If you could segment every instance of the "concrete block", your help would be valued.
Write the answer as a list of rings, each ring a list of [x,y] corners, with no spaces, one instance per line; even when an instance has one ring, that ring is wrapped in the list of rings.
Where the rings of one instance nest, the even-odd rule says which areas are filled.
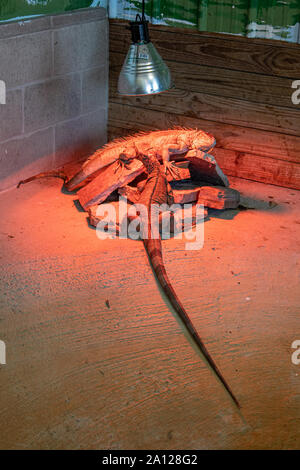
[[[34,133],[28,136],[19,137],[0,144],[0,191],[7,189],[15,185],[21,180],[29,177],[40,172],[48,170],[53,168],[54,128],[49,128]]]
[[[108,23],[106,19],[104,20],[71,26],[54,31],[54,73],[59,75],[86,69],[103,65],[106,63],[108,55]]]
[[[43,83],[37,84],[30,86],[25,89],[24,117],[25,123],[25,132],[30,132],[34,130],[48,126],[55,123],[75,117],[80,113],[81,91],[81,83],[79,74],[75,74],[70,77],[52,79]]]
[[[0,104],[0,141],[7,140],[22,133],[23,121],[22,91],[23,90],[17,89],[18,90],[7,91],[6,96],[6,104]]]
[[[82,78],[82,113],[87,113],[96,109],[100,107],[106,107],[108,104],[108,67],[102,65],[102,67],[94,69],[89,70],[83,73]]]
[[[83,157],[91,154],[105,143],[107,138],[106,131],[106,109],[100,109],[71,121],[56,125],[55,132],[55,166],[58,167],[72,160],[77,160]]]
[[[86,22],[97,21],[106,18],[107,14],[105,8],[101,7],[97,7],[93,8],[88,8],[72,11],[67,13],[63,13],[51,16],[51,23],[53,28],[60,28],[65,26],[69,26],[74,24]]]
[[[35,81],[45,79],[50,77],[52,69],[52,57],[51,34],[50,30],[33,34],[29,34],[0,40],[0,59],[1,67],[0,78],[5,81],[7,88],[11,88]]]
[[[51,16],[43,16],[40,17],[22,20],[14,22],[1,23],[0,28],[0,39],[5,38],[17,36],[46,30],[51,28]]]

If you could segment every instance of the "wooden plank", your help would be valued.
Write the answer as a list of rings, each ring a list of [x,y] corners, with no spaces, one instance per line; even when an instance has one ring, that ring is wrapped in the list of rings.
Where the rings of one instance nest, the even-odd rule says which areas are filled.
[[[300,122],[300,110],[294,107],[295,109],[258,103],[253,103],[248,101],[194,92],[186,90],[173,89],[167,93],[138,97],[129,97],[118,95],[116,86],[111,82],[110,101],[116,103],[139,107],[144,110],[169,111],[167,112],[195,118],[259,129],[299,136]]]
[[[260,75],[249,72],[236,71],[196,64],[189,64],[178,62],[165,60],[171,72],[173,81],[177,89],[187,90],[191,91],[220,96],[234,98],[278,106],[285,106],[295,109],[291,99],[292,92],[291,85],[292,82],[290,78],[274,77],[271,80],[269,75]],[[110,56],[110,76],[111,86],[116,88],[117,81],[120,70],[124,60],[124,53],[113,52]]]
[[[85,210],[92,205],[101,203],[106,200],[109,195],[118,188],[126,185],[133,180],[144,171],[144,166],[139,160],[133,160],[129,168],[122,168],[119,164],[119,162],[115,162],[108,166],[103,168],[95,178],[85,186],[78,191],[79,202]]]
[[[296,189],[300,189],[300,165],[289,162],[284,162],[271,158],[258,156],[241,152],[232,151],[219,148],[215,148],[212,152],[223,171],[230,176],[234,176],[260,182]]]
[[[198,127],[214,135],[217,141],[217,147],[269,157],[300,163],[300,137],[259,130],[245,127],[225,124],[202,119],[197,119],[161,111],[145,110],[131,106],[122,105],[110,102],[109,119],[109,139],[127,135],[141,130],[146,131],[156,129],[164,129],[176,125],[190,127]]]
[[[298,79],[300,75],[300,62],[299,57],[300,45],[274,41],[253,39],[216,34],[203,33],[187,29],[159,27],[151,25],[150,30],[151,39],[165,60],[173,61],[175,56],[178,62],[189,63],[254,73]],[[126,22],[117,22],[110,20],[110,52],[122,52],[126,53],[130,42],[130,35],[125,28]]]
[[[221,170],[219,166],[214,157],[210,154],[198,151],[193,149],[188,152],[185,157],[189,163],[189,169],[191,176],[192,180],[202,181],[206,181],[209,183],[214,185],[229,186],[229,182],[226,176]]]
[[[224,209],[233,209],[238,207],[240,200],[240,195],[239,191],[231,188],[227,188],[215,186],[205,186],[201,188],[198,197],[197,203],[202,204],[206,207],[211,208],[223,210]]]

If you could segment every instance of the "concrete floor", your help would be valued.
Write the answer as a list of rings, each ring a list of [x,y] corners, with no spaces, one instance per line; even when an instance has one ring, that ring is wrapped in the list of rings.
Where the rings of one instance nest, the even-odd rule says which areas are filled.
[[[95,230],[87,226],[86,214],[75,206],[76,195],[61,193],[61,180],[44,179],[0,195],[1,220],[0,337],[7,346],[7,364],[0,366],[0,447],[14,449],[262,449],[295,449],[300,447],[300,365],[291,364],[292,342],[300,338],[299,289],[300,193],[293,190],[232,179],[232,185],[246,194],[277,202],[279,206],[268,210],[228,211],[213,215],[205,224],[205,245],[201,251],[186,251],[182,240],[163,241],[166,268],[175,288],[208,348],[242,405],[243,421],[224,391],[183,334],[180,326],[162,298],[149,266],[141,243],[129,240],[98,240]]]

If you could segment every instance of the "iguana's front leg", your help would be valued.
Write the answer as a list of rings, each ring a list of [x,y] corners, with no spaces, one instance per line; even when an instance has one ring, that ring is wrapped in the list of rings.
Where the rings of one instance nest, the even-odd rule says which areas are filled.
[[[115,173],[120,169],[121,169],[121,173],[120,178],[122,178],[124,169],[125,167],[128,171],[130,168],[130,164],[135,157],[136,156],[131,156],[124,154],[126,153],[120,153],[117,161],[117,165],[115,169]]]
[[[162,159],[165,170],[165,174],[169,173],[173,179],[180,179],[180,174],[174,163],[175,162],[170,162],[170,156],[175,154],[178,153],[184,153],[186,149],[181,149],[179,145],[175,143],[173,144],[169,144],[163,147],[162,152]]]

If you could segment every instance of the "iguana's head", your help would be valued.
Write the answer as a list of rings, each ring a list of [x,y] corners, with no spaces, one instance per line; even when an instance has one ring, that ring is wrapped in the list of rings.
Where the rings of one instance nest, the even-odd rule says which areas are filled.
[[[198,129],[194,129],[194,130],[189,131],[184,135],[182,137],[186,144],[190,150],[195,149],[195,150],[208,151],[215,145],[215,138],[210,134]]]
[[[132,146],[124,146],[124,147],[119,155],[119,159],[123,161],[123,162],[127,161],[128,162],[136,158],[137,154],[136,148],[133,144]]]

